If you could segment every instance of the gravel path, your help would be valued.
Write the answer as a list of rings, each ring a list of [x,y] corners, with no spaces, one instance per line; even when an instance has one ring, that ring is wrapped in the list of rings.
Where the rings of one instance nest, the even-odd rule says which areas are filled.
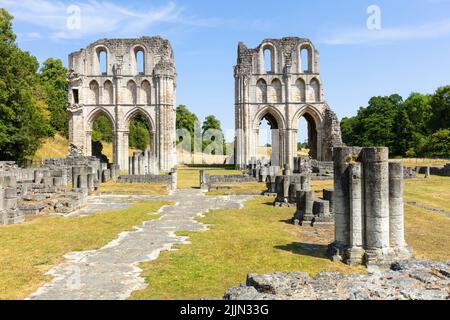
[[[195,218],[212,209],[242,208],[249,196],[205,196],[198,190],[178,190],[167,196],[149,196],[145,199],[174,201],[176,205],[162,207],[158,213],[162,218],[146,222],[135,231],[120,234],[118,238],[99,250],[70,253],[65,256],[66,262],[50,270],[48,274],[54,276],[53,280],[39,289],[28,299],[37,300],[119,300],[128,299],[133,291],[146,288],[145,280],[141,276],[142,270],[138,268],[139,263],[157,259],[161,251],[170,250],[174,244],[188,244],[186,237],[175,236],[176,231],[203,231],[207,229],[205,225],[195,222]],[[106,196],[102,199],[97,197],[94,201],[97,205],[103,201],[111,203],[115,196]],[[123,204],[123,200],[118,202]]]

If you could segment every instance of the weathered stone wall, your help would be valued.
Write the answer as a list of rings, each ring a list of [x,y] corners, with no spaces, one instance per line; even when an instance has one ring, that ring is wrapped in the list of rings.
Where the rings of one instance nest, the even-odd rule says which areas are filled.
[[[434,175],[443,176],[450,176],[450,163],[441,168],[439,167],[416,167],[416,172],[422,174]]]
[[[213,185],[218,185],[230,183],[239,183],[256,182],[260,181],[256,177],[248,175],[230,174],[229,175],[223,174],[224,175],[216,174],[207,174],[205,170],[200,170],[200,184],[201,190],[209,191]]]

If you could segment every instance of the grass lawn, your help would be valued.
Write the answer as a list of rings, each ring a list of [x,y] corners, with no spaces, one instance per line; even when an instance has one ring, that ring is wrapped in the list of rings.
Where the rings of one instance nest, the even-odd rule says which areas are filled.
[[[246,277],[247,273],[268,273],[278,271],[304,271],[314,275],[323,269],[346,272],[364,272],[363,268],[350,267],[340,263],[334,263],[325,257],[326,246],[333,237],[332,229],[319,231],[323,234],[320,241],[313,240],[310,234],[304,230],[315,231],[309,228],[303,229],[286,223],[285,220],[292,218],[294,209],[275,208],[267,204],[273,199],[258,197],[245,204],[245,210],[218,210],[207,213],[205,218],[198,219],[203,223],[210,225],[210,231],[197,233],[183,233],[190,236],[191,245],[180,246],[177,252],[164,252],[157,261],[140,264],[149,287],[133,294],[133,299],[182,299],[221,298],[228,287],[239,285]]]
[[[0,227],[0,299],[24,299],[51,278],[44,275],[47,271],[63,261],[63,255],[70,252],[98,249],[117,238],[118,234],[124,231],[132,231],[132,227],[141,225],[145,221],[156,219],[157,215],[151,214],[157,211],[166,203],[154,201],[137,204],[129,209],[101,213],[88,217],[72,219],[45,216],[36,218],[24,224]]]
[[[405,185],[405,202],[414,201],[420,204],[428,207],[450,211],[450,177],[442,177],[433,175],[428,179],[424,179],[424,175],[419,175],[417,179],[406,180]]]
[[[132,195],[168,195],[167,184],[155,184],[133,183],[134,184],[128,183],[122,183],[110,181],[106,183],[102,183],[98,192],[98,193],[103,194],[109,194]]]
[[[132,299],[183,299],[220,298],[229,287],[235,286],[244,281],[248,273],[269,273],[279,271],[303,271],[313,275],[322,270],[345,272],[365,272],[362,267],[350,267],[340,263],[333,263],[325,257],[326,245],[333,241],[334,227],[299,228],[284,222],[292,217],[294,209],[275,208],[268,205],[272,199],[257,196],[254,200],[247,202],[244,210],[218,210],[207,213],[205,217],[198,220],[210,226],[210,231],[199,233],[182,233],[190,237],[191,245],[179,246],[179,250],[174,252],[164,252],[158,260],[140,264],[149,287],[133,294]],[[406,205],[405,210],[405,226],[407,243],[412,246],[416,257],[437,260],[446,261],[450,259],[450,218]],[[435,178],[428,180],[423,179],[406,181],[406,190],[420,189],[424,198],[429,198],[429,203],[439,206],[443,197],[432,194],[447,191],[448,179]],[[319,196],[323,188],[332,188],[333,181],[313,181],[312,186]]]

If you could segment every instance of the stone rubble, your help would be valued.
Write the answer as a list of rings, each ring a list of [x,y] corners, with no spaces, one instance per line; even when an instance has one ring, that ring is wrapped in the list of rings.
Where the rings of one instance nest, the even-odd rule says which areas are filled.
[[[262,275],[249,274],[246,282],[237,287],[229,289],[224,296],[224,300],[450,300],[450,261],[444,262],[411,260],[400,262],[395,262],[387,270],[375,267],[369,268],[368,274],[356,274],[348,275],[339,273],[322,271],[314,277],[310,277],[307,273],[277,273]]]

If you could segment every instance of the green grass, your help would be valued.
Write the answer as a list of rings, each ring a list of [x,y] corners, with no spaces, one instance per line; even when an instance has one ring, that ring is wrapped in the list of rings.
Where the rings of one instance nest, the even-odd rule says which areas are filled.
[[[138,204],[127,209],[101,213],[88,217],[71,219],[45,216],[36,218],[28,222],[18,225],[0,227],[0,299],[24,299],[50,279],[44,275],[47,271],[63,261],[63,255],[69,252],[91,250],[100,248],[116,238],[119,233],[133,230],[134,226],[142,225],[143,222],[158,218],[156,214],[149,215],[160,209],[166,203],[153,201]]]
[[[278,271],[286,272],[295,271],[304,271],[313,275],[324,269],[328,270],[346,272],[364,272],[363,268],[350,267],[340,263],[334,263],[325,257],[327,244],[332,240],[333,234],[332,229],[324,231],[324,239],[319,241],[305,234],[302,229],[284,221],[293,217],[293,209],[276,208],[266,204],[270,199],[262,197],[258,197],[246,203],[245,209],[237,210],[218,210],[207,213],[205,218],[199,219],[202,223],[210,225],[210,230],[206,232],[194,233],[189,233],[192,244],[181,246],[177,252],[163,252],[157,261],[140,264],[148,285],[147,289],[135,292],[132,299],[183,299],[220,298],[229,287],[239,285],[246,277],[247,273],[268,273]],[[316,245],[315,250],[309,251],[297,243],[306,243]]]

